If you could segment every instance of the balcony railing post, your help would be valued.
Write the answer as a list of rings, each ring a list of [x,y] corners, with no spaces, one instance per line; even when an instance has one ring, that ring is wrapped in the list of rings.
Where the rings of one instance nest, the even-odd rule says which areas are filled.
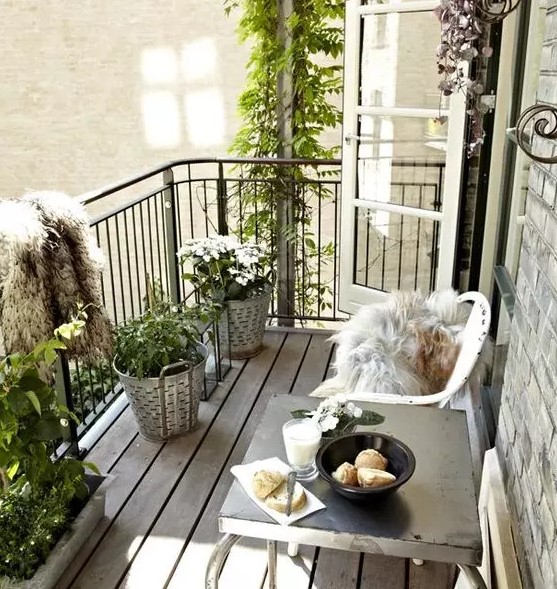
[[[166,232],[166,256],[167,264],[169,296],[172,301],[176,302],[180,302],[180,288],[179,288],[181,276],[177,255],[178,248],[176,214],[176,207],[174,175],[172,169],[169,168],[163,171],[163,178],[164,188],[163,192],[165,215],[164,219]]]
[[[228,235],[228,206],[227,183],[224,177],[224,168],[223,163],[219,163],[218,166],[217,195],[217,215],[218,233],[221,235]]]
[[[58,395],[59,402],[65,405],[70,412],[74,413],[75,409],[73,398],[70,369],[68,359],[64,353],[60,352],[57,363],[56,374],[56,381],[55,385]],[[85,452],[80,449],[78,441],[77,425],[73,419],[68,419],[68,425],[64,430],[64,441],[68,444],[67,449],[63,454],[80,458]]]
[[[293,204],[293,194],[294,186],[290,175],[280,173],[277,185],[277,205],[276,236],[277,244],[276,248],[277,258],[277,311],[279,316],[278,323],[282,326],[293,326],[295,313],[295,250],[294,243],[289,231],[292,226],[294,217]]]

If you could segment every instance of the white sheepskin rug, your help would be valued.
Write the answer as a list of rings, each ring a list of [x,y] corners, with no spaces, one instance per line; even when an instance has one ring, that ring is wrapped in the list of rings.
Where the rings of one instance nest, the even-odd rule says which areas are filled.
[[[371,394],[422,395],[437,393],[443,391],[455,365],[460,350],[461,336],[470,312],[470,305],[457,302],[458,293],[451,289],[436,292],[424,298],[419,292],[395,292],[388,296],[386,302],[363,307],[330,339],[337,344],[334,366],[337,374],[322,383],[310,396],[325,397],[341,392],[347,393],[362,392]],[[475,369],[476,375],[485,371],[490,356],[489,345],[485,345]]]

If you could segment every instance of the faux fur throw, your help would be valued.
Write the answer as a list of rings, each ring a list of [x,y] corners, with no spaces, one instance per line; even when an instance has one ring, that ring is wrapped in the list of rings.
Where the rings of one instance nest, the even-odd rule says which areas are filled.
[[[70,320],[76,312],[78,302],[85,306],[88,317],[84,333],[71,344],[68,355],[88,360],[110,355],[112,350],[112,328],[102,304],[100,277],[102,266],[102,254],[90,235],[88,218],[82,206],[65,194],[54,192],[33,192],[15,200],[0,201],[0,326],[6,352],[30,352],[38,342],[51,338],[56,327]]]
[[[470,310],[469,305],[457,303],[457,293],[452,289],[436,292],[425,298],[418,292],[396,292],[389,295],[384,303],[362,307],[331,339],[337,344],[335,362],[336,376],[323,382],[311,395],[324,397],[337,393],[365,392],[370,394],[419,395],[431,394],[443,391],[456,363],[460,349],[460,335],[464,329]],[[489,357],[489,346],[485,346],[475,369],[477,374],[484,371]]]

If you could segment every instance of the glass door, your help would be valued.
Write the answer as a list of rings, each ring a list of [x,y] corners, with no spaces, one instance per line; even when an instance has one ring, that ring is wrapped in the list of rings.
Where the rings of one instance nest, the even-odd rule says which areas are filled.
[[[365,3],[361,0],[346,0],[344,104],[341,233],[340,309],[352,313],[361,305],[382,299],[387,292],[398,289],[420,289],[424,292],[452,285],[464,148],[465,100],[462,92],[442,101],[437,88],[439,81],[435,59],[440,34],[439,23],[432,11],[439,5],[438,0],[402,0]]]

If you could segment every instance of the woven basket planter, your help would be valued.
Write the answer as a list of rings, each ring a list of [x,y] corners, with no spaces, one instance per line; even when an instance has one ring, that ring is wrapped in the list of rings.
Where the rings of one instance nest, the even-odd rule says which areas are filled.
[[[192,367],[184,363],[185,370],[176,374],[165,376],[165,369],[177,366],[164,367],[159,378],[149,378],[139,379],[122,373],[114,367],[120,379],[138,425],[140,435],[150,441],[163,441],[186,434],[196,427],[198,419],[199,402],[204,393],[205,382],[204,377],[208,351],[205,345],[198,343],[197,347],[199,352],[203,355],[203,361]]]
[[[256,355],[261,351],[265,328],[272,291],[270,287],[261,294],[244,300],[234,300],[226,302],[226,311],[218,323],[220,341],[224,355],[234,359],[245,359]]]

